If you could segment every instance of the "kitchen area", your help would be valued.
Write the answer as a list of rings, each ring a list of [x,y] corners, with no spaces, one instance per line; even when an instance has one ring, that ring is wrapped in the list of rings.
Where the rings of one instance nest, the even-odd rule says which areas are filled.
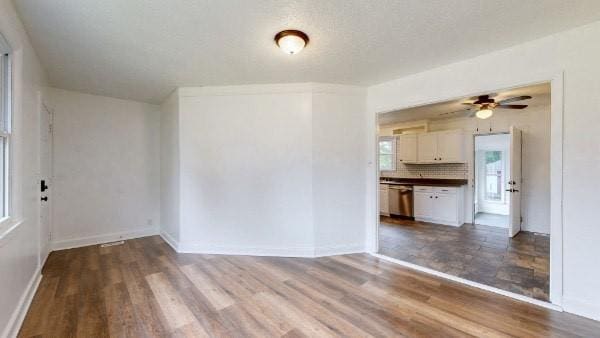
[[[378,254],[455,277],[541,300],[548,301],[549,283],[549,244],[548,219],[541,217],[548,214],[548,139],[550,102],[547,85],[536,85],[468,98],[464,98],[380,114],[378,118],[379,209]],[[519,105],[517,109],[499,109],[496,113],[487,108],[516,100],[525,100],[529,105]],[[502,222],[484,222],[479,220],[491,215],[508,219],[517,227],[517,232]],[[506,216],[507,205],[513,207],[521,218]],[[517,159],[524,164],[521,170],[514,170]],[[500,138],[511,139],[510,144],[499,143]],[[525,179],[515,178],[514,174],[522,174]],[[520,150],[518,157],[514,155],[514,149]],[[525,201],[514,200],[515,195]],[[514,145],[518,135],[519,146]]]
[[[408,132],[397,126],[392,130],[392,135],[381,135],[379,141],[380,173],[379,197],[380,203],[380,215],[386,217],[429,222],[460,227],[465,221],[465,187],[468,183],[467,174],[467,163],[465,145],[465,134],[460,130],[449,130],[434,132],[426,132],[424,124],[421,132],[416,132],[413,124]]]

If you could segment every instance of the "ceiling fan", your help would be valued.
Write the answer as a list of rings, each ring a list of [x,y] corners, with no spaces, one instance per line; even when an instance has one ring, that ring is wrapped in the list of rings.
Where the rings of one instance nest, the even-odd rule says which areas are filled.
[[[486,119],[492,116],[494,109],[523,109],[529,106],[528,105],[520,104],[509,104],[509,103],[531,99],[531,96],[518,96],[504,99],[496,102],[492,96],[495,94],[490,94],[486,95],[483,95],[471,98],[470,100],[476,100],[473,102],[464,102],[463,105],[470,105],[471,107],[467,109],[454,112],[441,114],[442,115],[447,115],[461,113],[467,113],[469,117],[476,117],[482,119]]]

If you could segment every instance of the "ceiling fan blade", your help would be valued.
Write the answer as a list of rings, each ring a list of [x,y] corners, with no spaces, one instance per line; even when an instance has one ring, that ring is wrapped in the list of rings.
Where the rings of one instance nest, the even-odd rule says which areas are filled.
[[[518,101],[527,100],[533,98],[530,96],[519,96],[515,97],[509,98],[496,102],[500,105],[502,105],[504,104]]]
[[[519,105],[515,104],[517,105],[499,105],[494,108],[499,109],[523,109],[529,106],[527,105]]]

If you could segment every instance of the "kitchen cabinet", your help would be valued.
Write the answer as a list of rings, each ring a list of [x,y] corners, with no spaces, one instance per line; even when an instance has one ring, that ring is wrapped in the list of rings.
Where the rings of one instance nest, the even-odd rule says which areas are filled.
[[[424,133],[418,135],[417,142],[418,156],[418,163],[432,163],[437,161],[437,133]]]
[[[420,186],[414,186],[414,212],[416,220],[448,225],[455,226],[461,226],[464,222],[464,187],[442,187]]]
[[[416,186],[413,193],[414,195],[414,216],[416,220],[420,220],[431,219],[433,214],[433,194],[430,192],[428,186],[426,191],[418,190]],[[422,186],[418,188],[423,188]]]
[[[404,163],[417,163],[417,134],[407,134],[405,135],[399,135],[397,138],[397,147],[398,147],[397,151],[398,161]]]
[[[465,156],[464,134],[459,130],[453,130],[449,131],[444,131],[418,134],[417,141],[417,163],[427,163],[431,164],[440,163],[466,163]]]
[[[446,131],[437,133],[437,156],[439,162],[454,163],[465,163],[465,155],[464,134],[460,131]]]
[[[388,216],[390,215],[389,210],[389,185],[387,184],[380,184],[379,187],[379,199],[380,215]]]

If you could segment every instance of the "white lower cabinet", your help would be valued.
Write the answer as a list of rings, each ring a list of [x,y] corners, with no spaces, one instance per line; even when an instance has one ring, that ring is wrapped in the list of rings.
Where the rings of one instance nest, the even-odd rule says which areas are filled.
[[[420,186],[414,186],[414,214],[416,220],[455,226],[461,226],[464,222],[464,187],[442,187]]]
[[[379,187],[379,198],[380,214],[385,216],[389,216],[389,185],[385,184],[380,184]]]

